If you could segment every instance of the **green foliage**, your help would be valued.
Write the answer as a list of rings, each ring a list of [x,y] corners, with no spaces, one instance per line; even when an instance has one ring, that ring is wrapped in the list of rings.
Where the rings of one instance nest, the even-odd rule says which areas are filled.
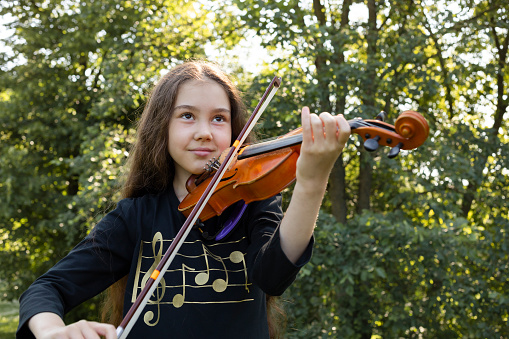
[[[255,106],[263,90],[275,74],[283,76],[283,85],[259,123],[261,137],[281,135],[300,125],[299,109],[306,104],[315,112],[327,111],[354,117],[371,118],[383,109],[392,123],[400,111],[411,109],[421,112],[430,124],[430,138],[420,147],[389,161],[383,149],[367,156],[358,137],[353,137],[333,173],[317,226],[315,255],[285,296],[290,299],[288,336],[294,338],[326,337],[369,338],[375,336],[390,338],[508,337],[508,316],[509,191],[508,85],[509,7],[505,2],[449,0],[435,1],[286,1],[234,0],[217,2],[176,1],[64,1],[2,2],[1,14],[12,13],[15,33],[7,42],[14,54],[0,54],[0,197],[0,294],[6,301],[17,297],[30,283],[63,256],[118,199],[123,165],[133,138],[133,128],[152,82],[166,69],[187,58],[204,57],[206,45],[224,51],[232,48],[248,35],[256,34],[274,58],[259,74],[252,74],[233,61],[228,61],[250,108]],[[99,297],[68,315],[66,320],[97,319]]]
[[[331,215],[324,214],[320,216],[315,233],[316,243],[314,255],[310,263],[303,268],[298,278],[287,293],[290,303],[287,307],[290,315],[289,337],[295,338],[328,337],[369,338],[372,336],[414,338],[487,337],[506,337],[509,333],[507,328],[509,295],[498,282],[509,279],[508,272],[484,270],[488,267],[501,267],[502,261],[507,259],[507,254],[502,254],[502,258],[489,258],[490,248],[493,244],[492,240],[465,232],[466,219],[445,220],[442,227],[429,227],[432,217],[415,219],[399,211],[390,213],[365,213],[348,221],[347,225],[338,224]],[[507,247],[507,236],[496,239]]]
[[[0,151],[2,164],[0,168],[0,241],[1,279],[10,283],[1,285],[1,296],[8,300],[18,297],[38,275],[42,274],[68,252],[118,199],[122,177],[121,166],[125,161],[134,133],[133,129],[151,84],[166,69],[185,59],[205,57],[204,46],[213,38],[219,38],[229,45],[228,24],[210,27],[215,14],[193,1],[68,1],[52,0],[2,3],[1,15],[10,14],[14,20],[8,25],[16,31],[6,42],[13,52],[1,55],[3,61],[0,76]],[[97,312],[97,301],[93,301],[80,312]]]
[[[17,302],[0,302],[0,338],[14,338],[18,320],[18,308],[19,306]]]
[[[373,335],[387,337],[507,337],[507,293],[503,292],[509,280],[507,270],[508,178],[507,98],[509,29],[507,22],[509,7],[501,1],[479,2],[448,0],[435,2],[319,1],[310,2],[245,0],[234,2],[244,11],[241,19],[263,39],[266,47],[274,52],[274,62],[253,81],[260,89],[274,71],[283,76],[283,85],[261,127],[267,135],[280,135],[299,125],[298,109],[307,104],[314,112],[329,111],[352,117],[371,118],[383,109],[394,122],[397,111],[412,109],[423,113],[430,126],[430,136],[423,145],[392,160],[386,158],[383,149],[367,157],[358,138],[353,138],[331,176],[329,193],[324,202],[322,212],[334,213],[339,225],[329,218],[321,219],[317,228],[317,248],[311,264],[303,268],[300,278],[287,295],[294,301],[289,311],[294,329],[289,337],[328,337],[369,338]],[[340,214],[333,207],[344,204]],[[364,16],[356,16],[362,9]]]

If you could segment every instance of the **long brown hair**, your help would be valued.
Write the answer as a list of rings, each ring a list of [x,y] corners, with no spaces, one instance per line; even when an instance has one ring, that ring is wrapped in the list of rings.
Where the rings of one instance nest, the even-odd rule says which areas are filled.
[[[247,113],[238,89],[224,72],[215,64],[203,61],[188,61],[172,69],[160,79],[153,89],[137,126],[137,135],[131,150],[127,164],[128,171],[122,189],[122,198],[129,198],[139,197],[147,194],[163,192],[173,183],[174,173],[174,162],[168,151],[168,128],[176,97],[180,86],[187,81],[210,79],[221,85],[229,97],[231,112],[232,144],[240,133],[247,120]],[[127,282],[127,275],[108,289],[102,309],[102,321],[118,326],[122,320],[124,296]],[[267,316],[271,338],[279,338],[281,325],[286,318],[282,309],[274,297],[267,296]]]

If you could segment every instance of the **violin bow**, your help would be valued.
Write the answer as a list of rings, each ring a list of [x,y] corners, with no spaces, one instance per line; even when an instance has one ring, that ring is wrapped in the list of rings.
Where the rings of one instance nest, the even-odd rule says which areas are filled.
[[[188,217],[148,280],[146,284],[116,330],[118,339],[122,339],[126,338],[142,312],[174,258],[176,254],[184,242],[205,206],[225,173],[234,159],[243,143],[257,122],[259,118],[280,86],[281,82],[281,78],[276,76],[272,80],[258,104],[251,115],[248,121],[233,144],[230,150],[199,200]]]

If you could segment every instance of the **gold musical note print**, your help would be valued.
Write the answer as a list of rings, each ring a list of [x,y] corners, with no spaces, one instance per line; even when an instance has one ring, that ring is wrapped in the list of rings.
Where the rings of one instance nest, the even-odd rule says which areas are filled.
[[[221,292],[225,291],[228,285],[228,272],[222,258],[213,254],[202,244],[202,248],[204,253],[204,259],[206,266],[206,272],[202,272],[198,274],[195,278],[196,284],[201,286],[205,285],[208,281],[210,277],[210,270],[208,258],[209,256],[213,259],[221,263],[223,268],[223,272],[224,272],[226,276],[226,280],[219,278],[213,281],[212,287],[215,292]]]
[[[179,308],[184,304],[185,300],[186,283],[185,282],[185,273],[186,269],[190,271],[194,271],[195,270],[189,267],[184,264],[182,264],[182,294],[175,294],[175,295],[172,300],[173,305],[175,308]]]
[[[251,282],[249,281],[244,252],[239,251],[239,243],[247,244],[246,238],[234,241],[205,244],[201,239],[189,240],[184,243],[148,302],[143,319],[148,326],[155,326],[160,320],[161,306],[168,307],[180,308],[187,304],[237,303],[253,301],[249,288]],[[172,240],[164,240],[162,233],[158,232],[153,235],[152,241],[141,241],[134,279],[133,290],[131,301],[134,302],[169,246]]]
[[[229,257],[230,261],[234,263],[238,263],[242,262],[244,270],[245,276],[245,288],[249,293],[248,283],[248,279],[246,266],[245,262],[244,255],[242,252],[238,251],[232,251]]]

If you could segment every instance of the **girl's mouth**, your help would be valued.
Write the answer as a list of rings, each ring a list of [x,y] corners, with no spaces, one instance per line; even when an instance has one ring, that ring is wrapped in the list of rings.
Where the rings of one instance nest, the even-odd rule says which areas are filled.
[[[213,150],[206,148],[198,148],[190,150],[192,153],[199,157],[210,157],[210,156],[213,152]]]

